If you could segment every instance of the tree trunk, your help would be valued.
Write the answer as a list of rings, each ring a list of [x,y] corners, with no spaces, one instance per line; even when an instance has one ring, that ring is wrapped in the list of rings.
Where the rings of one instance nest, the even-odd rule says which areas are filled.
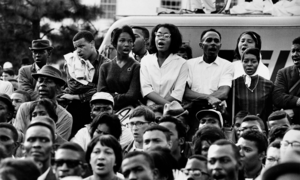
[[[40,39],[40,19],[36,20],[34,20],[30,21],[32,22],[32,34],[33,40],[38,39]]]

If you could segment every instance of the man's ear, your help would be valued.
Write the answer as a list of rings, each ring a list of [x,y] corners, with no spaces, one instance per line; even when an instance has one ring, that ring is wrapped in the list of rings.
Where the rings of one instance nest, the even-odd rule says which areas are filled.
[[[153,180],[158,180],[159,178],[159,172],[157,168],[156,168],[152,170],[153,176]]]
[[[182,137],[178,139],[179,145],[183,145],[185,141],[185,139],[186,138]]]
[[[166,142],[168,143],[169,146],[171,150],[172,147],[172,141],[170,140]]]
[[[265,158],[266,154],[265,152],[261,152],[260,154],[259,152],[259,158],[261,161]]]
[[[84,174],[85,176],[88,169],[88,164],[87,163],[83,163],[82,166],[82,170],[81,175],[83,178]]]
[[[203,48],[203,43],[201,42],[200,41],[199,46],[202,50]]]

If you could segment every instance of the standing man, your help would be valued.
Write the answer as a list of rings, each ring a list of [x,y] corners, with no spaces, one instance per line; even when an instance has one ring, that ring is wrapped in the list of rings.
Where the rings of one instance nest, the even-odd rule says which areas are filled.
[[[143,150],[145,151],[149,151],[154,149],[158,147],[167,148],[167,149],[171,149],[172,145],[171,138],[171,133],[168,129],[164,127],[159,125],[154,125],[156,126],[151,126],[145,130],[143,137]]]
[[[88,31],[79,31],[73,38],[73,43],[75,51],[64,56],[66,60],[65,70],[67,74],[67,87],[64,94],[60,98],[70,101],[67,109],[72,115],[74,119],[72,130],[72,136],[81,128],[86,124],[91,121],[90,116],[90,107],[89,103],[92,97],[97,91],[97,86],[99,75],[99,67],[108,60],[101,56],[96,49],[95,44],[94,37],[92,33]]]
[[[278,71],[277,74],[274,86],[273,97],[273,102],[275,106],[281,109],[284,109],[287,113],[292,119],[292,124],[300,124],[299,117],[300,119],[300,77],[299,73],[300,67],[300,37],[297,37],[297,38],[293,40],[291,50],[291,55],[294,65],[289,67],[284,68]]]
[[[179,168],[184,168],[187,162],[187,159],[182,152],[183,150],[182,148],[184,147],[186,135],[186,130],[182,122],[177,119],[174,117],[168,116],[164,116],[166,117],[162,117],[159,122],[159,125],[164,127],[168,129],[171,133],[171,140],[172,144],[171,149],[171,153],[174,158],[178,162]]]
[[[187,84],[184,96],[187,100],[192,102],[191,106],[189,111],[193,117],[199,110],[215,108],[219,109],[223,109],[224,105],[223,101],[227,99],[231,86],[234,74],[234,67],[230,61],[223,59],[218,56],[219,51],[221,47],[221,35],[216,29],[210,29],[206,30],[201,34],[199,46],[203,51],[203,56],[191,59],[187,62],[189,69],[189,73],[188,77]],[[195,123],[192,128],[191,127],[192,132],[196,131],[199,123]]]
[[[154,161],[148,153],[137,151],[133,151],[135,152],[130,152],[123,160],[121,168],[122,168],[122,172],[125,178],[125,180],[157,180],[158,178],[158,171],[155,167]]]
[[[143,135],[145,131],[151,124],[155,122],[155,115],[148,107],[144,106],[140,106],[136,108],[135,108],[131,114],[129,116],[129,120],[127,124],[127,125],[130,129],[134,139],[127,145],[123,148],[124,155],[125,154],[129,153],[127,152],[136,151],[143,151]]]
[[[14,106],[12,104],[10,97],[6,94],[4,94],[0,93],[0,123],[6,123],[12,120],[14,111]]]
[[[61,72],[57,69],[49,65],[45,65],[38,73],[32,74],[32,76],[37,82],[36,86],[38,91],[39,98],[47,98],[54,102],[57,106],[56,109],[56,113],[58,117],[56,124],[57,132],[60,136],[66,140],[68,140],[70,136],[72,127],[73,120],[71,114],[68,112],[61,106],[57,102],[57,96],[65,82],[62,78]],[[24,103],[20,106],[15,119],[14,125],[17,129],[23,133],[25,133],[27,128],[30,123],[31,119],[30,110],[32,102]]]
[[[53,48],[50,44],[50,41],[46,40],[38,39],[32,41],[32,47],[29,47],[30,51],[31,50],[34,61],[33,65],[28,65],[24,66],[19,70],[18,81],[19,85],[19,89],[26,91],[30,94],[32,100],[36,100],[38,97],[38,92],[36,88],[36,81],[32,76],[32,74],[36,73],[49,61]]]
[[[60,180],[64,178],[64,177],[68,177],[72,176],[74,179],[75,177],[79,178],[83,176],[87,167],[87,164],[85,160],[85,153],[83,149],[78,144],[70,142],[67,142],[63,144],[59,146],[59,147],[55,153],[54,163],[54,167],[56,174],[57,178]]]
[[[51,166],[51,157],[53,149],[53,145],[55,137],[55,134],[53,128],[48,124],[44,122],[40,121],[33,121],[28,127],[28,128],[25,135],[24,145],[25,153],[25,157],[31,159],[35,162],[39,169],[42,174],[38,179],[45,180],[56,180],[56,177]]]
[[[25,91],[21,90],[18,90],[16,91],[10,96],[12,101],[12,103],[14,107],[14,117],[15,117],[17,112],[19,108],[22,103],[31,101],[30,95]]]
[[[148,49],[149,43],[149,39],[150,35],[148,29],[144,27],[137,26],[133,26],[132,29],[135,36],[135,40],[134,45],[132,52],[133,58],[139,62],[141,62],[141,60],[145,55],[149,54]]]
[[[241,136],[238,141],[236,146],[240,147],[241,160],[242,160],[244,167],[244,174],[246,179],[251,179],[255,180],[263,171],[264,167],[263,162],[262,162],[266,155],[266,151],[268,146],[267,138],[261,132],[253,130],[248,130],[241,134]]]
[[[240,154],[237,146],[231,142],[227,140],[218,140],[211,145],[208,152],[208,162],[207,166],[213,180],[239,180],[239,171],[242,170],[242,163],[240,158]]]
[[[18,137],[18,133],[14,126],[10,125],[12,124],[4,123],[0,123],[0,145],[3,145],[5,148],[5,152],[8,157],[14,157],[15,150],[18,148],[18,141],[17,143]]]

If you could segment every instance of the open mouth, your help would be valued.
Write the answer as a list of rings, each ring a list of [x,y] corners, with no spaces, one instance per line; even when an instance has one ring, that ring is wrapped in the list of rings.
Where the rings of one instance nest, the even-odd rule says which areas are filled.
[[[244,46],[241,48],[242,52],[244,52],[247,48],[248,47]]]
[[[158,44],[158,48],[160,48],[164,47],[165,43],[161,41],[159,41]]]
[[[97,163],[97,169],[102,170],[105,168],[105,164],[103,163]]]

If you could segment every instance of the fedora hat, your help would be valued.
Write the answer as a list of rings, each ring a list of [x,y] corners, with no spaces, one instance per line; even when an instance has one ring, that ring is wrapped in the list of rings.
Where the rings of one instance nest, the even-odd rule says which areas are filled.
[[[50,45],[50,41],[49,40],[37,39],[38,40],[33,40],[32,43],[32,47],[29,47],[30,50],[42,50],[47,49],[51,50],[54,48]]]
[[[190,113],[182,107],[180,103],[176,101],[172,101],[171,103],[166,103],[164,106],[163,112],[163,116],[169,115],[170,116],[177,117],[185,115],[187,115]]]
[[[61,70],[59,70],[54,67],[49,65],[44,65],[46,66],[43,66],[41,70],[37,73],[32,74],[32,77],[37,80],[39,78],[37,77],[43,76],[50,77],[56,80],[57,83],[62,86],[65,85],[66,82],[65,81],[62,77],[62,75],[60,71]]]

